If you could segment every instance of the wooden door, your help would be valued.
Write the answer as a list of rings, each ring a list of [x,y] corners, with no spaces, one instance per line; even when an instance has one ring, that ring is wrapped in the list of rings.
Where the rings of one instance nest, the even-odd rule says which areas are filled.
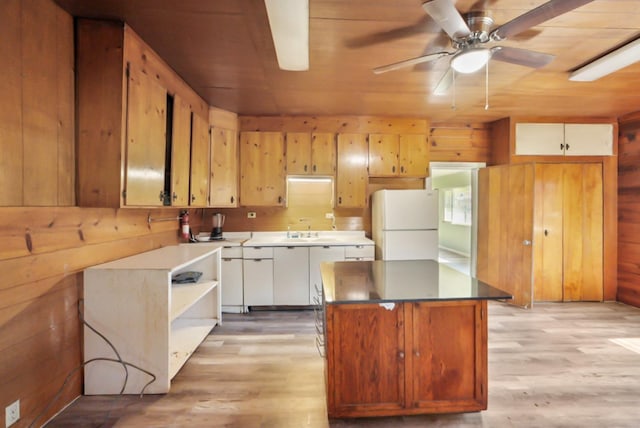
[[[126,193],[125,204],[131,206],[162,206],[164,201],[165,152],[166,142],[166,91],[153,77],[132,66],[129,71],[127,108],[126,171]]]
[[[322,175],[335,176],[336,172],[336,147],[335,134],[331,133],[311,133],[311,173],[317,175]]]
[[[397,304],[391,309],[375,304],[348,304],[346,305],[327,305],[327,375],[328,411],[330,417],[336,417],[354,415],[358,413],[398,410],[405,408],[404,308],[402,304]]]
[[[400,135],[399,140],[399,175],[409,177],[425,177],[429,176],[429,149],[426,135],[417,134],[415,135]]]
[[[174,98],[173,110],[172,131],[171,168],[171,205],[183,207],[189,205],[190,158],[191,132],[191,109],[189,103],[176,94]]]
[[[513,298],[512,303],[520,306],[529,307],[532,303],[532,279],[533,199],[534,168],[532,164],[519,164],[483,168],[479,170],[478,207],[478,248],[476,277],[481,280],[512,294]]]
[[[210,136],[209,132],[208,119],[203,118],[196,114],[192,114],[192,121],[191,161],[190,198],[190,206],[197,207],[204,207],[208,205],[209,183],[209,163],[210,155],[209,151],[210,147]]]
[[[311,134],[306,132],[288,132],[286,135],[286,164],[287,174],[296,175],[305,175],[311,173]]]
[[[286,177],[285,164],[285,147],[283,134],[279,132],[242,132],[240,138],[240,155],[241,163],[240,190],[241,206],[283,206],[285,202],[285,181]]]
[[[368,204],[367,192],[368,176],[367,170],[368,158],[368,149],[367,138],[366,134],[346,133],[337,135],[337,173],[336,186],[337,206],[347,208],[365,208]]]
[[[563,301],[601,301],[603,296],[603,215],[602,171],[601,164],[564,164],[563,195],[564,199],[563,212],[564,243],[563,248],[564,269],[563,294]]]
[[[209,205],[213,207],[236,207],[238,203],[238,140],[236,131],[217,127],[213,127],[211,131],[211,168]]]
[[[407,304],[407,310],[411,315],[405,314],[407,324],[411,325],[411,334],[406,346],[411,367],[407,377],[407,389],[412,392],[407,401],[409,406],[427,409],[437,412],[446,412],[454,408],[467,411],[487,409],[487,340],[486,301],[466,301],[464,302],[424,302]]]
[[[379,177],[393,177],[399,174],[398,162],[399,150],[399,136],[395,134],[369,134],[369,175]]]
[[[534,301],[563,301],[563,236],[564,232],[563,219],[563,209],[564,189],[563,182],[564,168],[562,164],[536,164],[535,169],[535,195],[534,266],[533,270],[534,296]]]

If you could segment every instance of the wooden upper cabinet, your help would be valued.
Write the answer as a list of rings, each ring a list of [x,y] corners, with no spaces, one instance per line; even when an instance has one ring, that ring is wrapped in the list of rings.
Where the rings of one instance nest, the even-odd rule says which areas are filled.
[[[222,128],[213,126],[211,130],[211,157],[210,198],[209,205],[213,207],[238,207],[238,142],[237,131]]]
[[[287,174],[294,175],[335,175],[336,167],[336,156],[335,137],[333,133],[290,132],[286,134],[286,146]]]
[[[189,205],[195,207],[202,207],[207,206],[208,202],[209,188],[209,165],[210,155],[209,151],[210,147],[210,138],[208,122],[208,118],[203,118],[199,115],[193,113],[192,118],[191,160],[190,191],[190,201]]]
[[[167,97],[166,90],[151,76],[144,71],[131,66],[129,69],[127,111],[127,132],[126,147],[127,151],[125,201],[126,205],[153,206],[162,206],[164,201],[165,154],[166,140],[166,111]]]
[[[281,132],[240,132],[240,158],[241,162],[240,183],[240,201],[242,206],[284,206],[285,202],[286,175],[285,166],[285,148],[284,137]]]
[[[128,25],[118,22],[78,18],[76,28],[77,137],[77,202],[79,206],[97,207],[148,206],[189,206],[191,195],[196,196],[195,206],[206,206],[208,194],[209,158],[208,120],[197,120],[192,126],[191,115],[208,118],[208,106]],[[171,177],[165,177],[167,170]]]
[[[415,177],[427,177],[429,174],[429,161],[430,161],[428,140],[426,135],[422,134],[412,134],[410,135],[400,135],[399,140],[399,162],[400,176]]]
[[[399,136],[395,134],[369,134],[369,176],[397,176],[399,172],[398,164],[399,148]]]
[[[191,129],[191,110],[189,104],[177,94],[174,98],[173,107],[171,163],[171,204],[177,206],[187,206],[189,202],[190,163]]]
[[[369,137],[369,176],[376,177],[424,177],[428,176],[429,166],[429,152],[426,134],[407,135],[387,134],[371,134]]]
[[[367,169],[368,159],[368,143],[366,134],[346,133],[337,135],[337,154],[338,154],[336,182],[336,207],[364,208],[368,205],[367,191],[368,177]]]

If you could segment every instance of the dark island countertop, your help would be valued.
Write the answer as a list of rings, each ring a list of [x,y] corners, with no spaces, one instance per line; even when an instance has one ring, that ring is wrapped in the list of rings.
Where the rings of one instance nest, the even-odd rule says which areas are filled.
[[[377,303],[407,301],[479,300],[489,300],[512,299],[510,294],[487,284],[468,275],[432,260],[377,261],[362,261],[328,262],[321,263],[321,270],[325,303],[330,304],[357,303]]]

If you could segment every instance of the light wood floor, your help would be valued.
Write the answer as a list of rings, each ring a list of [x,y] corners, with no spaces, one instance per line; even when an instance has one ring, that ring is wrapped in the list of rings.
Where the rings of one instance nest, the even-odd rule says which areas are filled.
[[[488,427],[638,427],[640,419],[640,309],[614,303],[536,304],[532,310],[519,309],[502,303],[489,303],[489,409],[481,413],[327,421],[326,414],[322,359],[318,356],[314,344],[313,312],[309,311],[255,312],[245,315],[226,314],[223,326],[218,326],[173,380],[171,393],[161,396],[81,397],[46,426],[51,427],[283,427]],[[616,343],[611,339],[631,339],[637,338],[635,351]]]

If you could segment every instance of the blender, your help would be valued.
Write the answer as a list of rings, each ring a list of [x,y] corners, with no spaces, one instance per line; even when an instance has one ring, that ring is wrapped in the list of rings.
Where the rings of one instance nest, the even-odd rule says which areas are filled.
[[[210,240],[220,240],[224,239],[223,236],[222,228],[224,224],[225,219],[225,215],[216,212],[213,216],[213,228],[211,233]]]

